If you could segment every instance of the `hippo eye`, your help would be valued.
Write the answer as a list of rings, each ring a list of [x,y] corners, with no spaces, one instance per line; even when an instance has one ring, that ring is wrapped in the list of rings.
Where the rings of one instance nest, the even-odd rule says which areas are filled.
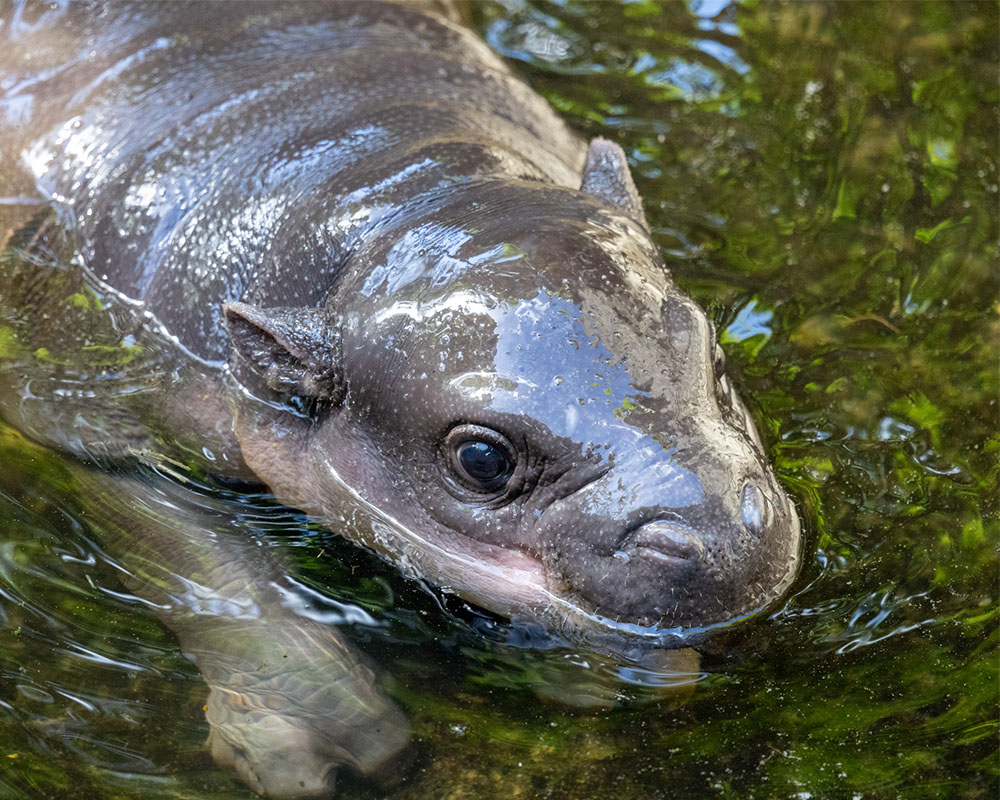
[[[464,486],[478,492],[493,493],[504,488],[513,474],[516,459],[513,448],[504,436],[493,430],[478,425],[459,425],[446,436],[445,449],[450,469],[454,475]]]
[[[482,484],[490,484],[505,475],[510,469],[510,464],[505,454],[498,448],[489,443],[480,441],[462,443],[457,450],[458,463],[467,476]]]

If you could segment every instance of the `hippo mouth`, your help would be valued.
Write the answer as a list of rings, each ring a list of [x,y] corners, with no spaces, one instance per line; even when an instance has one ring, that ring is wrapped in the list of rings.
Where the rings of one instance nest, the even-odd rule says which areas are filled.
[[[702,622],[669,615],[665,617],[614,613],[591,597],[592,593],[562,567],[548,562],[541,553],[522,547],[508,547],[488,543],[456,531],[443,529],[416,531],[363,498],[356,490],[340,483],[367,513],[368,531],[358,530],[357,540],[386,555],[404,574],[513,621],[538,623],[553,633],[617,649],[612,643],[638,639],[655,646],[683,646],[720,626],[759,610],[754,608]],[[694,529],[672,520],[653,519],[633,527],[620,536],[616,546],[596,557],[608,562],[609,572],[616,567],[653,569],[661,575],[689,575],[703,567],[707,557],[704,542]]]
[[[621,644],[621,637],[645,640],[655,645],[676,646],[687,643],[721,622],[713,621],[704,625],[692,625],[667,618],[654,622],[610,613],[588,596],[588,592],[556,565],[548,564],[541,554],[524,548],[492,545],[453,531],[429,536],[423,535],[408,559],[396,560],[410,563],[409,573],[420,576],[442,591],[457,595],[474,604],[512,620],[540,623],[548,630],[568,637]],[[645,566],[661,574],[681,576],[695,571],[704,560],[706,548],[693,528],[668,520],[652,520],[636,526],[624,534],[614,552],[602,556],[640,568]],[[436,550],[440,557],[427,559],[429,550]],[[423,559],[419,565],[413,563],[416,553]]]
[[[467,601],[513,621],[534,621],[554,633],[590,639],[596,634],[602,641],[606,635],[636,637],[658,644],[687,644],[689,639],[718,624],[691,626],[666,619],[653,623],[609,615],[556,566],[547,564],[541,554],[526,549],[489,544],[454,531],[417,534],[401,526],[375,524],[376,548],[388,554],[404,571],[447,593],[458,595]],[[626,531],[610,558],[636,566],[646,564],[660,572],[679,575],[694,570],[703,559],[705,548],[693,528],[668,520],[652,520]]]

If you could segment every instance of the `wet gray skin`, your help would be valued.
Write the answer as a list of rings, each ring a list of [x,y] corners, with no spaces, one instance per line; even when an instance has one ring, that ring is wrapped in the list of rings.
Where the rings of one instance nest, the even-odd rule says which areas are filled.
[[[8,240],[0,286],[9,341],[0,384],[0,413],[28,435],[108,468],[196,461],[221,480],[263,481],[280,499],[388,556],[403,570],[505,617],[531,621],[610,650],[680,646],[770,603],[789,585],[798,563],[799,521],[768,465],[754,425],[725,375],[721,351],[704,313],[674,285],[652,242],[621,148],[607,141],[582,142],[473,35],[453,22],[411,7],[368,1],[357,3],[71,3],[34,12],[17,2],[3,21],[0,231]],[[219,528],[218,513],[148,469],[141,479],[76,468],[92,495],[114,494],[109,535],[137,593],[151,599],[214,689],[209,711],[214,754],[262,793],[284,797],[327,794],[337,765],[376,775],[406,743],[406,722],[374,686],[371,672],[334,631],[293,613],[277,586],[287,577],[271,555]],[[98,346],[129,357],[84,364]]]

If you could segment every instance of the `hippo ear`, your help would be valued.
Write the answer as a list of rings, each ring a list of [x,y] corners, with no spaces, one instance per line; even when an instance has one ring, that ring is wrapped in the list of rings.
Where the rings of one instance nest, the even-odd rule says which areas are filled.
[[[630,173],[624,152],[620,146],[604,138],[594,138],[590,143],[582,176],[581,190],[594,196],[618,208],[639,223],[648,231],[649,227],[644,214],[641,201]]]
[[[239,302],[230,302],[223,305],[225,320],[234,350],[240,359],[274,391],[337,403],[342,395],[343,380],[340,370],[339,337],[328,310],[321,308],[262,308]]]

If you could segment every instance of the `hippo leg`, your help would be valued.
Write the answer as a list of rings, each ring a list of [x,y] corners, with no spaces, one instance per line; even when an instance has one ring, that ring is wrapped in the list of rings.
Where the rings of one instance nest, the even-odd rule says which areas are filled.
[[[335,629],[295,612],[287,601],[295,593],[274,553],[246,531],[235,530],[221,500],[154,473],[140,478],[111,474],[77,464],[71,468],[88,515],[101,540],[127,574],[126,583],[179,638],[183,652],[192,659],[210,687],[207,709],[210,749],[218,764],[235,768],[244,781],[259,793],[276,799],[331,795],[336,769],[346,767],[367,776],[384,780],[386,763],[394,764],[409,740],[409,728],[401,712],[375,688],[373,671]]]

